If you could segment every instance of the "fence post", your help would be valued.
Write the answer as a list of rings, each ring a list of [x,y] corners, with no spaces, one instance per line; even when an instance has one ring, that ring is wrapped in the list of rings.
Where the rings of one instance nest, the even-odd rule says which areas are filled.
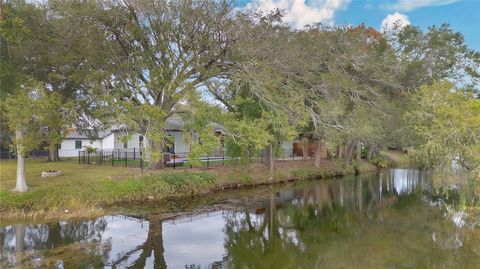
[[[133,160],[136,160],[136,148],[133,148],[134,152],[133,150]]]
[[[128,152],[126,149],[125,154],[125,167],[128,167]]]
[[[174,152],[173,157],[173,169],[175,169],[176,165],[176,157]]]
[[[207,168],[209,168],[209,156],[207,156]]]
[[[224,156],[224,152],[222,149],[222,165],[225,166],[225,160]]]
[[[143,154],[141,149],[139,149],[140,151],[140,167],[143,175]]]
[[[112,167],[114,166],[114,153],[113,149],[111,153]]]

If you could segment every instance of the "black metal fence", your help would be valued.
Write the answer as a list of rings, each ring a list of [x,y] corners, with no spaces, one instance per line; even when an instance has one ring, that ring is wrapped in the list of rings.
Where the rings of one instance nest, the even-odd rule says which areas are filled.
[[[164,153],[162,160],[165,167],[170,167],[174,169],[181,168],[193,168],[206,167],[206,168],[219,166],[245,164],[246,163],[266,163],[266,156],[264,151],[257,155],[251,155],[243,158],[226,156],[224,150],[222,149],[216,151],[210,155],[200,156],[191,159],[188,152]],[[101,150],[93,152],[83,151],[79,151],[78,156],[78,160],[79,164],[101,165],[116,167],[128,167],[143,168],[148,167],[150,163],[144,151],[138,148],[131,148],[127,149]],[[297,156],[291,152],[291,155],[285,155],[278,156],[274,159],[283,161],[292,160],[300,160],[304,159],[302,156]],[[309,156],[305,159],[311,159],[313,157]]]
[[[78,151],[78,158],[79,164],[104,165],[118,166],[133,167],[144,167],[144,160],[143,151],[137,148],[133,148],[131,149],[105,150],[101,150],[93,152],[83,151]]]

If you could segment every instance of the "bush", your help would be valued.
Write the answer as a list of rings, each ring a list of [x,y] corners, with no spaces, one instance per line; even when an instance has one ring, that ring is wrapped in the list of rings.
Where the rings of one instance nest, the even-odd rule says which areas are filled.
[[[377,155],[372,158],[371,158],[369,162],[373,165],[377,166],[375,167],[384,168],[389,167],[390,165],[389,161],[382,155]]]

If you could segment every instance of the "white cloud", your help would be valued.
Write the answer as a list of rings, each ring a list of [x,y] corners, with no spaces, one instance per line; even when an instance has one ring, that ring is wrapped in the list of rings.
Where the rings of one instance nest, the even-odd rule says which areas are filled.
[[[404,11],[409,11],[420,8],[430,6],[439,6],[451,4],[460,1],[458,0],[398,0],[397,2],[390,4],[385,4],[381,6],[388,9]]]
[[[387,15],[383,20],[381,23],[381,30],[385,32],[396,31],[398,31],[410,24],[410,22],[407,16],[403,14],[396,12],[395,13]]]
[[[268,11],[276,9],[285,10],[287,13],[284,19],[294,27],[301,28],[306,25],[318,22],[329,24],[333,23],[333,19],[336,11],[347,8],[351,0],[313,0],[309,1],[301,0],[254,0],[245,6],[248,9],[258,9],[264,11]]]

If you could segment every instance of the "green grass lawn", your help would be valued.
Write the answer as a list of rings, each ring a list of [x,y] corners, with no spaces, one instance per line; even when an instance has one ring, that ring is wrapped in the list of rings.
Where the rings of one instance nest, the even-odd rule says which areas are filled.
[[[60,207],[78,207],[85,203],[89,203],[94,199],[100,199],[98,190],[107,182],[114,182],[121,178],[134,176],[140,174],[140,170],[136,169],[119,167],[115,168],[100,166],[79,165],[76,159],[71,159],[58,162],[47,162],[44,160],[28,160],[26,163],[26,177],[29,190],[26,194],[14,193],[10,191],[15,186],[16,172],[16,162],[12,160],[0,162],[0,204],[2,209],[23,209],[28,210],[51,209],[57,209]],[[63,175],[53,177],[41,178],[41,171],[54,170],[62,171]]]
[[[29,189],[26,193],[15,193],[10,191],[15,187],[16,167],[16,162],[12,160],[6,161],[0,161],[0,209],[7,215],[19,215],[26,212],[54,212],[63,212],[67,210],[71,212],[81,212],[80,215],[86,215],[97,206],[111,203],[147,199],[152,196],[157,199],[175,195],[179,189],[183,190],[180,194],[202,192],[216,185],[215,175],[199,171],[191,172],[166,170],[159,173],[148,173],[142,177],[140,168],[103,166],[97,165],[82,165],[75,159],[49,163],[43,160],[28,160],[26,166],[26,176]],[[47,170],[58,170],[64,172],[61,176],[41,178],[41,172]]]

